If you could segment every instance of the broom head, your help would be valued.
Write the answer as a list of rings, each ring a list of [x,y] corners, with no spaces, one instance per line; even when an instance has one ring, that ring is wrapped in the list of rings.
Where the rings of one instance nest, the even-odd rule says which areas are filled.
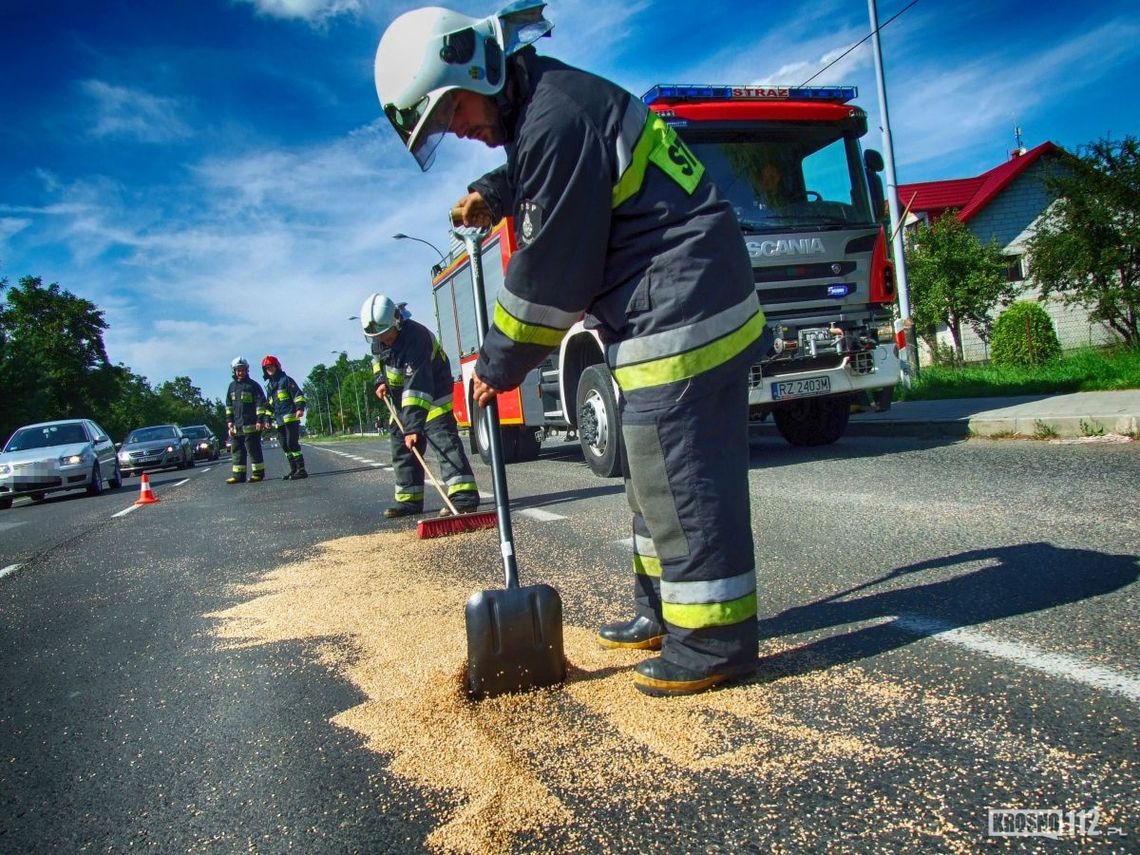
[[[416,530],[418,539],[426,539],[492,528],[497,527],[497,515],[495,511],[467,513],[452,516],[423,519],[418,521]]]

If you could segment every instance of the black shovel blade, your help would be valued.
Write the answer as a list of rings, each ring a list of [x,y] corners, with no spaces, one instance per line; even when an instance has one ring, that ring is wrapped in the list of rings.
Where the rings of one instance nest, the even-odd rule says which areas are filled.
[[[558,592],[549,585],[539,585],[476,592],[468,600],[465,611],[468,645],[467,691],[476,700],[497,695],[559,684],[565,679],[562,621],[562,603]]]

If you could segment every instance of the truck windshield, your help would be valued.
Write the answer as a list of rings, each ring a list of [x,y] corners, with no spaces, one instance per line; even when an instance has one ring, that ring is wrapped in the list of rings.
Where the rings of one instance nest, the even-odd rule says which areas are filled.
[[[798,123],[770,123],[762,125],[708,128],[687,127],[682,136],[704,165],[711,177],[731,203],[744,230],[752,233],[821,230],[877,224],[871,205],[857,140],[844,135],[839,128]]]

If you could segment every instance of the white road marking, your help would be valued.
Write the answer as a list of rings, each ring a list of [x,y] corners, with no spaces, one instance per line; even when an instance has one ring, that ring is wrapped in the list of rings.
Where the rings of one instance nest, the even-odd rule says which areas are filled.
[[[13,573],[23,565],[19,563],[15,563],[0,569],[0,579]]]
[[[19,521],[17,522],[0,522],[0,531],[15,528],[26,523],[23,521]]]
[[[895,625],[908,632],[942,641],[1033,669],[1057,678],[1069,680],[1095,688],[1119,694],[1134,702],[1140,702],[1140,678],[1090,662],[1080,657],[1047,652],[1024,643],[1005,641],[977,630],[955,626],[916,615],[900,615]]]
[[[112,515],[113,518],[124,516],[129,513],[135,510],[140,505],[132,504],[126,508]]]
[[[567,519],[566,517],[558,514],[535,508],[527,508],[519,511],[518,514],[540,521],[554,521]]]
[[[176,487],[181,486],[187,483],[191,479],[187,478],[186,478],[172,485],[172,487]]]

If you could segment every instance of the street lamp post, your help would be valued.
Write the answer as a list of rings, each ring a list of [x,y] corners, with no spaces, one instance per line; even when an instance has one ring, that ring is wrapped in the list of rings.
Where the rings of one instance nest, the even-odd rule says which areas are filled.
[[[424,239],[404,234],[405,233],[395,233],[392,237],[397,240],[411,240],[425,244],[435,250],[440,257],[441,261],[446,261],[447,259],[443,252],[436,247],[435,245]]]

